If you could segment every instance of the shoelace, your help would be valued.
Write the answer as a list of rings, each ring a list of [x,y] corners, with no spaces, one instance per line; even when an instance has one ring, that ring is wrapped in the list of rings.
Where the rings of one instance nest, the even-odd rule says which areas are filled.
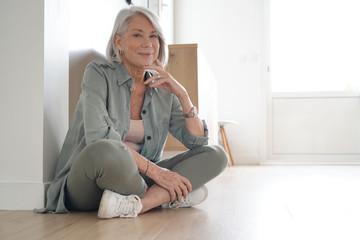
[[[116,198],[116,206],[114,215],[123,215],[125,216],[130,215],[134,212],[135,208],[135,204],[137,203],[137,199],[133,196],[127,198],[127,199],[120,196],[115,196]]]
[[[190,203],[189,197],[185,198],[184,200],[183,196],[180,202],[178,202],[176,201],[172,203],[170,203],[170,208],[174,208],[187,207],[191,206],[191,201]]]

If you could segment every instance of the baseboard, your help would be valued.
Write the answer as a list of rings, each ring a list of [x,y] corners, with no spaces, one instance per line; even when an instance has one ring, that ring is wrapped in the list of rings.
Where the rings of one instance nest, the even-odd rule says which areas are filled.
[[[30,182],[0,182],[0,194],[1,192],[0,201],[0,210],[32,210],[35,208],[40,208],[44,207],[45,199],[45,190],[48,184],[44,183]]]
[[[233,157],[235,165],[258,165],[261,160],[261,156],[259,155],[247,155],[233,154]]]

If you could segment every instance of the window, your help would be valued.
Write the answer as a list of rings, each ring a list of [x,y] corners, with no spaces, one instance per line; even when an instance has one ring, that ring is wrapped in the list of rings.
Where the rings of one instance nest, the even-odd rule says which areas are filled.
[[[311,92],[334,91],[360,91],[360,84],[360,3],[358,0],[304,0],[299,1],[289,0],[270,0],[270,44],[272,92]]]

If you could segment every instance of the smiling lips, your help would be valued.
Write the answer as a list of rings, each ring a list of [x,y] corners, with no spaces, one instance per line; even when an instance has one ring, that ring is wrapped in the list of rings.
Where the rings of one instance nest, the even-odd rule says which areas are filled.
[[[146,56],[150,56],[154,54],[152,53],[139,53],[139,55]]]

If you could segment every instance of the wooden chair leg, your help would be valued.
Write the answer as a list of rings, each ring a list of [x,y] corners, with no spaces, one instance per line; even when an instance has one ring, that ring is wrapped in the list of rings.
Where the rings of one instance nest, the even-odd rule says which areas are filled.
[[[229,144],[225,130],[226,129],[223,129],[224,133],[225,139],[229,153],[232,166],[233,164],[234,166],[234,162],[231,150]]]
[[[227,147],[225,139],[223,127],[221,125],[220,127],[220,131],[222,139],[223,146],[225,151],[228,155],[230,157]],[[228,161],[228,166],[230,166],[230,161]]]
[[[227,153],[229,156],[230,159],[229,163],[228,161],[228,166],[230,166],[233,165],[234,165],[234,163],[232,155],[229,144],[227,138],[225,131],[226,130],[222,127],[224,126],[220,126],[220,131],[224,147],[224,149]],[[232,165],[230,165],[230,160],[231,161],[231,164]]]

